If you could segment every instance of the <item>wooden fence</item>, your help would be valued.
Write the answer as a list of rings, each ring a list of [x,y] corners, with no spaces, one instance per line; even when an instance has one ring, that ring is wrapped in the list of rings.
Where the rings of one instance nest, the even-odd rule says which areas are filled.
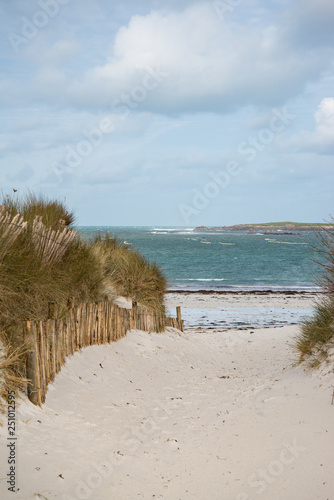
[[[181,318],[181,308],[177,307],[177,319],[171,318],[153,311],[145,307],[136,305],[129,309],[121,308],[107,300],[99,303],[84,303],[75,307],[70,302],[68,312],[63,318],[57,319],[58,313],[56,304],[49,304],[49,319],[42,321],[26,321],[25,336],[28,347],[26,366],[28,385],[28,397],[33,404],[41,406],[45,401],[48,384],[52,381],[63,365],[67,356],[87,346],[110,343],[124,337],[129,330],[136,329],[151,332],[163,332],[167,326],[175,327],[184,332],[184,324]]]
[[[31,229],[31,240],[35,247],[37,254],[41,257],[44,264],[52,264],[61,259],[71,242],[75,239],[77,232],[67,227],[64,220],[60,219],[57,226],[51,227],[45,226],[42,221],[42,216],[36,215],[33,221]],[[6,206],[0,204],[0,252],[11,246],[21,233],[26,230],[28,224],[19,213],[12,217],[8,212]]]

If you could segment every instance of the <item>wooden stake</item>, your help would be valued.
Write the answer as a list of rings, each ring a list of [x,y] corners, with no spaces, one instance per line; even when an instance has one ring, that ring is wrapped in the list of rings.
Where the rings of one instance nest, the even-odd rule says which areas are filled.
[[[69,297],[67,305],[70,310],[74,309],[75,307],[75,297],[71,296],[72,297]]]
[[[182,319],[181,314],[181,307],[179,306],[176,307],[177,319],[178,323],[181,323]]]
[[[56,303],[52,302],[48,304],[48,318],[51,319],[57,319],[58,315],[58,306]]]
[[[34,332],[35,348],[35,371],[36,375],[35,378],[36,382],[37,402],[40,407],[41,407],[45,400],[42,388],[41,359],[39,347],[39,340],[35,328],[33,328]]]
[[[37,389],[36,370],[36,360],[35,341],[31,326],[31,321],[26,321],[26,327],[24,332],[25,336],[25,340],[28,347],[26,362],[26,377],[29,381],[27,387],[28,398],[34,405],[38,405]]]

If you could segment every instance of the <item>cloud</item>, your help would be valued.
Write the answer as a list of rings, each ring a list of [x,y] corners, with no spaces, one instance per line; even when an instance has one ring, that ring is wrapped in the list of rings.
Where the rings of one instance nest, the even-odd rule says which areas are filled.
[[[210,4],[197,4],[182,11],[165,14],[154,12],[145,16],[133,16],[127,27],[121,27],[116,36],[112,55],[106,64],[90,69],[80,80],[70,82],[69,92],[72,101],[82,105],[84,100],[93,101],[94,105],[106,106],[122,94],[133,94],[136,86],[140,86],[148,68],[160,68],[169,75],[162,79],[157,89],[147,94],[147,98],[139,104],[141,108],[163,113],[200,111],[229,112],[249,104],[269,106],[279,105],[295,95],[303,88],[305,81],[315,79],[326,65],[327,58],[307,50],[302,53],[282,40],[283,31],[273,24],[259,31],[258,26],[231,26],[221,23]]]
[[[301,13],[301,6],[289,10],[284,19],[287,25],[263,15],[265,21],[243,24],[221,22],[211,2],[190,4],[181,10],[153,11],[148,14],[132,16],[129,22],[110,34],[111,48],[103,63],[88,66],[94,59],[91,52],[86,67],[82,67],[84,57],[80,54],[80,65],[75,64],[76,72],[71,71],[72,60],[78,49],[78,42],[74,40],[63,40],[50,45],[46,44],[39,57],[37,47],[27,48],[28,56],[40,59],[42,66],[23,88],[13,90],[18,100],[27,95],[46,104],[84,109],[97,107],[103,109],[114,107],[116,102],[135,111],[139,110],[165,114],[199,112],[229,113],[249,105],[269,107],[279,106],[302,91],[308,82],[317,80],[321,72],[328,68],[329,47],[320,45],[300,47],[300,38],[305,35],[310,17],[315,12],[326,28],[329,15],[332,9],[322,0],[319,9],[312,0],[307,0],[310,9]],[[299,15],[303,20],[297,36],[293,36],[293,26],[299,26]],[[95,60],[101,60],[101,56],[95,52]],[[46,65],[48,50],[51,57]],[[237,9],[242,11],[241,4]]]
[[[310,132],[305,130],[293,136],[288,143],[288,146],[292,146],[298,150],[316,152],[322,154],[327,154],[329,155],[334,153],[334,97],[329,97],[322,99],[314,115],[315,125],[315,130]]]

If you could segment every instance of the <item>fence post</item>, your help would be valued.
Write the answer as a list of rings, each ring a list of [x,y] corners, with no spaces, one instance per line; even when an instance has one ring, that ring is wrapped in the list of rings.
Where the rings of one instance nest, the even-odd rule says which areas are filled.
[[[69,297],[67,304],[68,308],[71,310],[75,308],[75,298],[76,297],[73,296]]]
[[[26,377],[29,381],[27,385],[27,392],[29,400],[35,405],[38,406],[38,391],[39,389],[37,381],[37,372],[36,368],[37,360],[35,346],[35,338],[31,326],[31,321],[26,321],[26,324],[24,332],[25,339],[27,346],[28,350],[26,360]]]
[[[58,313],[58,304],[53,302],[50,302],[48,305],[48,319],[57,319]]]
[[[176,307],[177,319],[177,321],[180,325],[182,320],[181,313],[181,307],[179,306]]]
[[[137,312],[137,303],[138,302],[134,301],[132,303],[132,313],[133,321],[132,328],[134,329],[138,329],[138,325],[137,320],[138,319]]]

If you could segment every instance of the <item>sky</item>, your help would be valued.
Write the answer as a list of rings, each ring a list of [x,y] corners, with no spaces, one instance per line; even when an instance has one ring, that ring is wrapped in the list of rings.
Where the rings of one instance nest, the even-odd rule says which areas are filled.
[[[0,0],[0,189],[4,195],[23,196],[29,191],[63,201],[76,215],[78,225],[131,226],[207,226],[276,221],[325,222],[333,215],[334,93],[334,2],[330,0],[233,0],[202,1],[182,0],[130,0],[117,2],[110,0]]]

